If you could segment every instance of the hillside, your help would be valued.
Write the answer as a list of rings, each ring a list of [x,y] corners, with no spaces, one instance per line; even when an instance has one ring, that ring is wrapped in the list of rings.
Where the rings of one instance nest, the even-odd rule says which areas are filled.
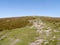
[[[7,29],[12,29],[24,27],[28,25],[30,26],[32,24],[28,22],[30,21],[27,21],[34,18],[28,17],[14,17],[12,18],[4,18],[0,19],[0,31]]]
[[[29,25],[29,26],[33,24],[31,22],[30,24],[28,20],[32,20],[38,18],[47,23],[52,23],[54,25],[54,29],[56,27],[57,29],[60,25],[60,18],[56,18],[48,17],[44,17],[40,16],[42,17],[34,16],[28,16],[24,17],[18,17],[6,18],[0,18],[0,32],[1,30],[10,29],[19,28],[24,27],[28,25]]]
[[[19,17],[5,18],[0,18],[0,45],[60,45],[60,18],[54,17],[50,17],[36,16],[28,16],[24,17]]]

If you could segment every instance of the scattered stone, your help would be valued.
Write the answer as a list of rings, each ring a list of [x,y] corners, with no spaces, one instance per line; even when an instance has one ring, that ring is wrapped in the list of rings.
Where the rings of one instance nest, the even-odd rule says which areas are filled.
[[[55,37],[57,36],[53,36],[53,39],[57,38]]]
[[[50,42],[47,41],[45,42],[44,43],[44,44],[48,44]]]
[[[53,31],[56,32],[60,32],[60,31],[56,30]]]
[[[46,23],[45,25],[42,21],[34,20],[33,22],[33,26],[31,27],[35,27],[37,30],[37,31],[40,35],[40,36],[36,38],[38,39],[33,42],[29,44],[32,45],[42,45],[43,42],[45,45],[49,43],[46,39],[47,37],[48,39],[48,35],[49,37],[52,31],[52,29],[51,28],[46,26]],[[52,38],[53,42],[54,40],[56,37],[57,36],[53,36]],[[44,29],[44,30],[42,29],[46,27],[47,29],[48,30]],[[55,32],[56,32],[56,31],[55,30]],[[46,36],[46,37],[45,38],[45,36]],[[41,40],[41,38],[42,38],[42,39]]]
[[[47,36],[49,36],[50,32],[50,30],[44,30]]]

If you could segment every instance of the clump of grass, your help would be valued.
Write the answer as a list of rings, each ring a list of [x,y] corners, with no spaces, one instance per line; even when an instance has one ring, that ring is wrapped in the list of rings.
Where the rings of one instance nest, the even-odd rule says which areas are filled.
[[[29,43],[35,41],[35,37],[38,36],[38,32],[37,34],[36,31],[33,27],[32,29],[28,27],[23,27],[25,28],[19,28],[11,30],[11,33],[6,37],[8,38],[3,38],[5,39],[0,41],[0,45],[9,45],[12,41],[8,39],[10,38],[14,39],[13,41],[13,43],[15,39],[19,39],[21,41],[15,44],[18,45],[29,45]]]

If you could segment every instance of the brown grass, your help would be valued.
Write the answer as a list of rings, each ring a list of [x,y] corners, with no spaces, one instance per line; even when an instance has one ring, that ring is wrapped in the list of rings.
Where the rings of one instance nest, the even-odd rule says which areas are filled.
[[[24,27],[28,25],[29,26],[33,24],[28,22],[30,21],[27,21],[35,18],[29,17],[13,17],[11,18],[0,18],[0,31],[7,29],[12,29]]]
[[[28,25],[29,26],[33,24],[31,22],[30,24],[28,20],[32,20],[38,18],[45,22],[53,23],[57,29],[57,27],[60,27],[60,18],[47,17],[39,16],[41,17],[36,16],[32,17],[34,16],[28,16],[24,17],[18,17],[6,18],[0,18],[0,31],[7,29],[12,29],[24,27]]]

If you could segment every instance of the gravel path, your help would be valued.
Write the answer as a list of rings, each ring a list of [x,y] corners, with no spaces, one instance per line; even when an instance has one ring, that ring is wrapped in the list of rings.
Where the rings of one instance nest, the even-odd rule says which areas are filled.
[[[47,31],[45,28],[44,30],[42,29],[46,27],[46,23],[45,25],[40,19],[40,21],[36,20],[33,21],[33,26],[31,27],[34,27],[38,30],[36,30],[40,35],[40,36],[36,38],[38,39],[33,42],[29,44],[32,45],[40,45],[44,44],[45,45],[49,43],[49,41],[45,39],[48,38],[52,33],[52,29],[49,27],[47,27]],[[51,40],[53,40],[57,37],[55,37]]]

